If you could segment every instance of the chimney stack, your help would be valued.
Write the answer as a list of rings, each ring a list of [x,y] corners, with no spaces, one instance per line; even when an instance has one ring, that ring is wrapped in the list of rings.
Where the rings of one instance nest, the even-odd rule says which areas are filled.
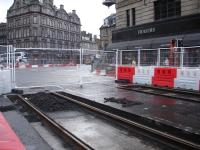
[[[75,14],[76,14],[76,10],[72,10],[72,13]]]
[[[60,9],[64,9],[64,5],[60,5]]]

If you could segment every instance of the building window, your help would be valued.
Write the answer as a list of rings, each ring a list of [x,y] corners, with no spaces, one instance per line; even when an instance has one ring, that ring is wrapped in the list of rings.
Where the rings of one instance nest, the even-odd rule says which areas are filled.
[[[135,8],[132,8],[132,26],[135,26],[136,22],[135,21],[136,17],[135,12]]]
[[[33,21],[34,24],[37,24],[37,16],[34,16]]]
[[[130,25],[130,10],[126,10],[126,15],[127,27],[131,26]]]
[[[26,22],[26,18],[23,19],[23,23],[25,26]]]
[[[33,36],[37,36],[37,28],[33,28]]]
[[[27,36],[28,38],[30,34],[30,30],[29,29],[25,30],[27,31]]]
[[[159,20],[168,18],[177,16],[181,16],[181,1],[179,0],[158,0],[154,2],[154,6],[155,20]]]

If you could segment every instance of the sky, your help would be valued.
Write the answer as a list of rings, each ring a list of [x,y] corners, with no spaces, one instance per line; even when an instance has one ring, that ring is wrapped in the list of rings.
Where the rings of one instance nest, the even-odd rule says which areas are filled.
[[[109,8],[103,5],[102,4],[103,0],[54,0],[54,5],[55,5],[59,8],[61,3],[62,4],[63,4],[67,12],[71,12],[74,8],[75,9],[79,17],[80,17],[82,26],[81,28],[82,32],[83,30],[99,36],[100,34],[99,28],[100,28],[103,23],[103,19],[110,15],[110,14],[115,13],[115,8],[116,7],[112,6]],[[7,11],[12,4],[13,4],[14,0],[0,0],[0,7],[1,13],[0,18],[0,22],[6,22],[6,15]]]

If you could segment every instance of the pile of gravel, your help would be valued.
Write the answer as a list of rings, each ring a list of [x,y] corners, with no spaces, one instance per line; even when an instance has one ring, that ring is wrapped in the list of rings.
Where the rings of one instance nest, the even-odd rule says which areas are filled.
[[[40,93],[28,95],[24,96],[29,99],[28,100],[36,106],[43,111],[48,112],[54,112],[59,111],[70,110],[74,108],[75,107],[77,107],[72,103],[71,103],[64,99],[62,99],[51,94],[42,92]]]

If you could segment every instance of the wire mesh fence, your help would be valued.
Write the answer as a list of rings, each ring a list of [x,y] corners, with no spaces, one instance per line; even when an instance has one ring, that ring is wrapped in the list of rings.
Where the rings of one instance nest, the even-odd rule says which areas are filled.
[[[46,65],[55,66],[60,66],[71,65],[75,65],[80,63],[80,50],[78,49],[72,49],[74,50],[68,49],[57,49],[39,48],[35,49],[30,48],[26,49],[17,48],[15,53],[16,57],[16,66],[18,66],[19,67],[24,65],[28,67],[29,66],[35,65],[40,66],[48,66]]]
[[[14,48],[11,46],[10,45],[6,46],[4,45],[0,45],[0,94],[10,92],[12,87],[13,89],[15,86],[15,57]]]
[[[120,62],[119,60],[120,65],[138,65],[139,63],[139,58],[138,60],[139,56],[138,58],[139,52],[138,50],[120,50],[119,55],[120,55],[119,59],[120,57]]]
[[[181,52],[182,57],[181,55],[182,59],[182,63],[184,67],[200,67],[200,47],[196,46],[198,47],[189,47],[181,48],[181,49],[182,54]]]
[[[142,49],[141,51],[140,49],[140,56],[139,54],[140,59],[140,63],[138,63],[142,66],[156,66],[157,64],[157,59],[155,58],[158,58],[158,53],[156,49],[148,49],[150,50],[146,49]]]
[[[56,85],[66,85],[90,83],[100,82],[107,81],[113,81],[117,75],[117,68],[119,65],[138,66],[151,66],[174,67],[200,67],[200,47],[189,47],[169,48],[147,49],[122,50],[104,51],[98,50],[76,49],[70,49],[26,48],[19,48],[15,49],[15,53],[10,51],[8,47],[1,47],[0,65],[5,68],[9,68],[16,60],[16,64],[11,68],[21,68],[16,70],[17,72],[17,87],[27,86]],[[15,58],[9,60],[10,57]],[[6,56],[8,59],[3,58]]]
[[[198,46],[194,46],[196,47],[180,47],[168,48],[148,49],[128,50],[119,50],[119,64],[122,65],[142,66],[154,66],[173,67],[200,67],[200,47]]]
[[[83,62],[83,64],[88,64],[92,67],[91,68],[90,72],[102,75],[115,76],[116,64],[116,56],[117,56],[115,51],[108,51],[90,50],[82,50]]]
[[[90,83],[99,82],[110,80],[111,75],[113,80],[115,76],[116,64],[116,52],[112,51],[113,52],[106,52],[97,50],[75,49],[59,49],[37,48],[17,48],[15,53],[16,57],[16,63],[17,73],[16,75],[17,79],[17,87],[22,87],[33,86],[31,87],[40,86],[56,86],[78,84]],[[105,76],[110,76],[106,79]]]
[[[10,47],[6,46],[1,45],[3,46],[1,46],[0,44],[0,66],[1,70],[6,69],[8,69],[10,65],[8,64],[11,64],[11,58],[10,60],[11,56],[11,52],[7,49]]]
[[[75,84],[80,82],[79,74],[80,66],[80,61],[81,53],[79,49],[61,49],[39,48],[17,48],[15,49],[16,61],[16,68],[18,68],[16,71],[16,80],[17,84],[16,85],[17,87],[38,86],[58,86],[64,84]]]

